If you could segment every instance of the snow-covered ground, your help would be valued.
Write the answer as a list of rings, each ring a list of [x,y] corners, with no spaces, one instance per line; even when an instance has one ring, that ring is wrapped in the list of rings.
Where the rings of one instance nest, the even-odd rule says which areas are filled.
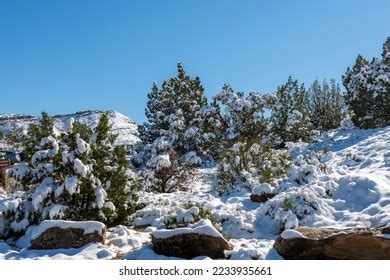
[[[188,191],[165,194],[140,193],[141,201],[147,205],[144,209],[138,211],[129,225],[109,229],[106,245],[91,244],[78,249],[39,251],[29,250],[29,239],[34,229],[29,230],[27,234],[12,246],[0,241],[0,259],[110,259],[114,258],[135,259],[173,259],[169,257],[161,256],[155,254],[150,243],[150,232],[166,227],[173,228],[175,224],[194,224],[201,218],[208,218],[222,234],[234,247],[232,251],[226,252],[226,257],[230,259],[282,259],[272,247],[281,230],[301,226],[328,227],[357,227],[380,226],[390,223],[390,127],[369,130],[347,129],[334,130],[322,135],[318,143],[309,145],[291,144],[291,150],[295,164],[291,169],[287,178],[282,179],[274,190],[277,195],[265,203],[256,203],[249,200],[250,192],[244,189],[222,194],[218,193],[213,187],[215,168],[199,169],[195,178],[188,185]],[[0,199],[5,196],[0,192]]]

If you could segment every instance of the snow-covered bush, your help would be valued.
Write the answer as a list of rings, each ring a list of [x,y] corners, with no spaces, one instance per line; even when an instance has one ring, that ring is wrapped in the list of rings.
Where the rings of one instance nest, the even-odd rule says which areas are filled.
[[[238,186],[242,186],[248,189],[259,183],[267,183],[275,185],[277,179],[283,177],[286,173],[291,163],[290,155],[286,151],[278,150],[273,150],[269,144],[254,144],[248,149],[241,143],[237,143],[231,148],[227,150],[220,166],[218,175],[221,191]]]
[[[166,229],[171,229],[183,227],[186,227],[191,224],[198,222],[203,219],[211,220],[215,227],[219,228],[216,222],[212,220],[211,213],[208,209],[200,206],[196,206],[189,204],[184,206],[186,208],[179,208],[181,207],[176,208],[174,212],[167,215],[163,216],[162,220]]]
[[[264,95],[254,92],[252,92],[247,96],[240,92],[234,92],[230,85],[225,85],[221,93],[216,96],[215,100],[221,103],[224,109],[224,117],[227,127],[227,140],[224,148],[222,160],[219,166],[218,179],[218,187],[221,192],[240,185],[250,190],[256,184],[266,182],[271,183],[285,173],[289,165],[289,157],[287,153],[283,151],[274,151],[268,143],[268,122],[264,115],[264,111],[271,103],[272,96]]]
[[[167,137],[162,137],[155,140],[153,144],[145,146],[144,151],[147,159],[144,167],[141,172],[143,186],[146,191],[170,192],[182,189],[185,189],[185,184],[187,180],[192,174],[194,170],[193,168],[199,164],[201,160],[196,154],[195,152],[189,152],[179,157],[178,153],[173,149],[172,140]]]
[[[120,146],[116,147],[112,146],[115,137],[111,136],[107,117],[103,116],[100,121],[91,138],[86,141],[81,139],[71,120],[68,127],[69,131],[59,136],[55,134],[52,126],[45,126],[44,123],[51,123],[50,117],[44,114],[39,125],[34,125],[30,130],[28,147],[30,154],[26,163],[16,164],[10,171],[11,175],[21,184],[25,186],[26,192],[19,194],[19,201],[18,205],[0,212],[1,217],[9,216],[4,223],[10,227],[6,229],[7,234],[24,231],[30,225],[34,225],[45,219],[98,220],[110,224],[115,224],[126,220],[129,214],[135,210],[135,185],[130,178],[124,149]],[[39,142],[34,138],[45,135]]]
[[[324,214],[329,212],[328,206],[319,193],[318,193],[312,188],[292,187],[285,191],[280,193],[272,199],[266,202],[265,206],[259,210],[262,215],[268,215],[279,223],[280,230],[289,229],[312,224],[316,215]]]

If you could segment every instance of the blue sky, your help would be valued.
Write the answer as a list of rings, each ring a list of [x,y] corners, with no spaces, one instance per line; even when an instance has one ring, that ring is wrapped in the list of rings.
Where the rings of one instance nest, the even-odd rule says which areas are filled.
[[[368,58],[380,55],[382,44],[390,32],[390,0],[271,1],[249,0],[236,1],[224,0],[133,0],[33,0],[0,0],[0,113],[23,113],[36,115],[44,109],[51,114],[66,113],[89,109],[114,109],[126,114],[138,122],[145,121],[144,110],[146,98],[153,81],[159,82],[175,74],[177,61],[181,61],[189,74],[200,76],[209,97],[218,93],[224,83],[230,83],[234,89],[242,91],[256,90],[262,92],[269,92],[285,81],[290,74],[307,84],[316,78],[339,79],[359,52]]]

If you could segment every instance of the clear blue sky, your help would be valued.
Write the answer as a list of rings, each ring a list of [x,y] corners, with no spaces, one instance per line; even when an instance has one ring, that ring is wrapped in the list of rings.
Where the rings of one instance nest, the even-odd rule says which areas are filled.
[[[321,79],[340,78],[347,66],[351,66],[358,52],[369,58],[380,55],[382,44],[390,32],[390,0],[338,0],[324,1],[302,0],[292,1],[230,0],[133,0],[33,0],[0,0],[0,112],[37,114],[44,109],[52,114],[65,113],[88,109],[115,109],[139,122],[143,121],[146,98],[153,81],[159,82],[175,74],[177,61],[181,61],[189,74],[200,76],[209,97],[218,93],[226,81],[236,89],[242,91],[256,90],[262,92],[271,91],[286,80],[290,74],[307,84],[317,77]]]

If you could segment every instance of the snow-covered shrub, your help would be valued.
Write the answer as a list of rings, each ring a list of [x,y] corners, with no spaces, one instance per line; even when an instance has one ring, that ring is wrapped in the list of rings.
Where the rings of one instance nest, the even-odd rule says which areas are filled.
[[[329,211],[328,206],[324,200],[322,199],[320,194],[313,189],[309,188],[293,187],[285,191],[280,193],[275,197],[267,202],[263,208],[259,210],[261,215],[268,215],[279,223],[281,232],[285,229],[291,229],[299,226],[303,226],[312,224],[316,216],[321,214],[326,216]]]
[[[198,205],[199,206],[193,206],[190,204],[186,205],[185,204],[185,208],[176,208],[174,212],[168,215],[165,215],[162,220],[166,229],[171,229],[183,227],[187,227],[189,225],[200,221],[201,220],[206,219],[211,220],[215,227],[220,228],[215,221],[212,221],[211,212],[207,209]]]
[[[129,214],[135,210],[136,199],[134,195],[135,189],[134,179],[129,178],[130,172],[127,167],[126,155],[123,147],[112,147],[115,137],[111,136],[107,117],[103,116],[100,121],[91,138],[86,141],[82,139],[70,120],[69,131],[58,137],[54,132],[52,127],[46,132],[47,115],[43,115],[41,124],[33,126],[29,135],[30,143],[27,144],[30,154],[26,163],[14,165],[10,173],[17,181],[25,186],[26,192],[20,194],[18,207],[14,207],[6,222],[10,226],[9,233],[23,231],[30,225],[34,225],[45,219],[98,220],[110,224],[115,224],[126,220]],[[47,135],[38,142],[35,138],[41,135]],[[0,210],[0,215],[4,216],[5,212]],[[34,153],[33,146],[36,150]]]
[[[193,168],[199,164],[201,160],[196,154],[195,152],[189,152],[179,157],[177,152],[173,149],[172,142],[169,137],[162,137],[155,140],[155,142],[151,145],[146,145],[143,152],[147,154],[147,160],[145,165],[141,172],[143,180],[143,186],[146,191],[169,192],[177,190],[184,189],[186,181],[192,174]]]
[[[271,147],[267,142],[268,130],[268,124],[267,120],[264,116],[264,110],[271,102],[272,97],[254,92],[252,92],[247,96],[240,92],[234,92],[230,85],[225,85],[221,93],[216,96],[215,100],[219,102],[224,109],[224,117],[227,126],[226,147],[224,147],[222,161],[219,166],[218,179],[218,185],[220,192],[240,185],[249,189],[260,181],[272,183],[273,180],[284,174],[287,167],[288,158],[287,154],[281,151],[273,151]]]
[[[291,163],[290,155],[286,152],[281,150],[273,150],[270,145],[264,144],[254,144],[248,149],[241,143],[236,143],[232,148],[228,149],[220,165],[218,174],[219,182],[223,189],[233,188],[236,186],[242,186],[250,189],[255,185],[259,183],[266,183],[275,184],[275,180],[279,179],[285,175]]]

